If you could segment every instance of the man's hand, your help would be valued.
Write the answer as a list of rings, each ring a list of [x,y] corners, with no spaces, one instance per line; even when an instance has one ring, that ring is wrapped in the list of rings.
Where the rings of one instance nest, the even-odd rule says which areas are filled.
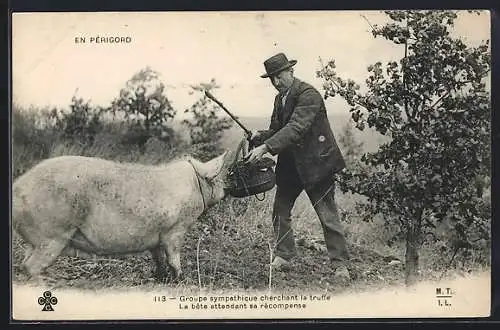
[[[252,140],[256,138],[260,135],[259,131],[254,131],[250,133],[252,134],[251,135],[250,140]]]
[[[253,148],[261,144],[260,142],[259,144],[259,138],[261,135],[262,134],[258,131],[253,131],[252,130],[251,135],[248,139]]]
[[[249,150],[251,150],[258,146],[262,144],[262,143],[259,139],[261,135],[261,132],[257,131],[252,131],[250,135],[249,135],[247,139],[249,144],[248,146]]]
[[[262,158],[262,156],[268,152],[267,146],[266,144],[262,144],[262,145],[251,150],[247,157],[246,162],[253,162]]]

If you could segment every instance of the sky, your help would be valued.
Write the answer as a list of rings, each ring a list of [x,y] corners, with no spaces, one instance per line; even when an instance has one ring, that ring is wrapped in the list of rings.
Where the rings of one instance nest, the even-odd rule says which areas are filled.
[[[268,79],[259,78],[264,72],[263,60],[282,51],[287,57],[299,61],[294,69],[296,77],[310,83],[321,91],[322,81],[315,75],[320,66],[319,57],[325,62],[335,58],[338,73],[362,83],[367,75],[366,67],[379,60],[383,61],[401,58],[404,53],[402,46],[393,44],[381,38],[373,39],[367,19],[371,24],[383,24],[386,16],[377,11],[336,11],[304,12],[211,12],[91,13],[15,13],[12,20],[12,55],[13,101],[22,106],[51,107],[67,107],[74,95],[90,100],[93,105],[108,106],[129,78],[147,66],[160,73],[161,80],[165,83],[167,96],[179,113],[194,103],[200,94],[190,94],[190,85],[210,81],[213,77],[221,87],[212,93],[237,116],[267,116],[271,114],[275,90]],[[456,22],[455,35],[476,46],[481,40],[490,39],[490,17],[488,11],[480,15],[461,14]],[[90,43],[90,37],[130,37],[130,43]],[[330,113],[345,111],[345,103],[338,98],[328,101],[327,106]],[[86,37],[86,43],[75,43],[75,38]]]

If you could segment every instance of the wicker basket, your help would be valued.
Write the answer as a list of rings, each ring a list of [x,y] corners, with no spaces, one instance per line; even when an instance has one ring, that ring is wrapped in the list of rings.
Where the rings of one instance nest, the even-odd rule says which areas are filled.
[[[273,167],[276,163],[270,158],[265,157],[253,163],[246,163],[243,161],[237,162],[229,172],[227,180],[228,181],[227,188],[228,191],[231,196],[240,198],[258,194],[270,190],[275,186],[276,182],[275,172],[274,172]]]

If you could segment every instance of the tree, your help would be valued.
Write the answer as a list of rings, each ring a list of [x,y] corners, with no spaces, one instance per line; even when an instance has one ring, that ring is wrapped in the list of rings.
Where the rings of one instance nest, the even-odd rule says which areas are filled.
[[[387,221],[397,221],[406,241],[405,276],[407,285],[414,284],[418,277],[419,255],[418,251],[427,232],[433,230],[436,222],[445,219],[453,224],[456,240],[463,248],[471,244],[467,234],[468,230],[477,226],[487,228],[489,221],[489,212],[483,212],[489,205],[478,195],[474,178],[481,176],[489,176],[490,153],[489,148],[490,97],[484,81],[490,70],[491,61],[488,40],[476,47],[467,46],[463,41],[450,35],[457,13],[450,11],[384,11],[390,22],[382,26],[373,26],[373,34],[375,38],[380,36],[402,48],[402,58],[398,61],[390,61],[384,64],[379,61],[368,67],[369,76],[366,80],[366,92],[360,92],[360,85],[351,79],[343,79],[336,74],[334,60],[330,60],[317,74],[325,80],[325,98],[339,95],[349,104],[351,116],[358,129],[363,130],[367,125],[381,134],[388,136],[390,141],[381,145],[377,152],[363,154],[362,160],[369,168],[347,169],[340,178],[341,189],[368,196],[367,212],[383,214]]]
[[[220,141],[223,135],[224,131],[232,127],[233,123],[229,117],[220,118],[218,114],[220,110],[219,106],[210,101],[207,96],[203,94],[192,106],[184,111],[192,117],[183,120],[183,124],[188,128],[192,145],[196,148],[203,158],[210,158],[220,153]],[[192,93],[197,92],[211,91],[219,87],[214,78],[208,83],[203,83],[191,86]]]
[[[60,132],[62,139],[84,145],[92,145],[94,141],[96,134],[101,131],[102,127],[101,115],[104,110],[98,107],[92,107],[89,101],[73,96],[70,104],[69,111],[62,111],[64,110],[54,108],[49,114],[49,118],[55,121],[55,127],[56,131]]]
[[[169,120],[175,117],[176,113],[165,93],[165,85],[159,78],[159,74],[148,66],[133,75],[131,79],[126,82],[126,86],[120,90],[120,95],[112,103],[110,110],[115,115],[119,112],[131,126],[134,139],[139,145],[143,146],[150,137],[155,137],[165,141],[171,137],[173,130],[166,125]]]

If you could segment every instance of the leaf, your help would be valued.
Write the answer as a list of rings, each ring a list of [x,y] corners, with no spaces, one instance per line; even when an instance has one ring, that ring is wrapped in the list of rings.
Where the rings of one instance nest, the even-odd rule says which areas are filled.
[[[443,182],[440,174],[436,174],[432,177],[431,181],[434,182],[442,183]]]

